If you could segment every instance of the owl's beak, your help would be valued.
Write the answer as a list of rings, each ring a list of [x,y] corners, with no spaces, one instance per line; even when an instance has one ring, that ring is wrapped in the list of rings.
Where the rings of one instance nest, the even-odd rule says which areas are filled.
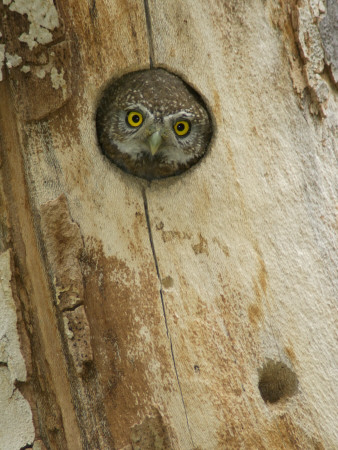
[[[161,145],[162,141],[162,137],[159,131],[155,131],[149,138],[148,141],[150,150],[152,155],[155,155]]]

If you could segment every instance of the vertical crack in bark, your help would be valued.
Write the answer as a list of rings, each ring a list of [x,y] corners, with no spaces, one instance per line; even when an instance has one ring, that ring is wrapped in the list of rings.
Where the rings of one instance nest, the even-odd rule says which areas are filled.
[[[149,215],[148,204],[145,189],[143,189],[142,192],[144,204],[145,213],[148,231],[150,243],[156,269],[157,276],[159,280],[160,284],[160,294],[163,311],[165,322],[167,334],[167,335],[170,340],[170,335],[167,321],[164,301],[163,296],[162,283],[159,270],[157,258],[155,251],[154,245],[151,228]]]
[[[170,345],[170,349],[174,367],[174,369],[179,389],[181,397],[186,419],[189,435],[194,449],[194,444],[188,418],[186,406],[184,401],[183,394],[176,365],[172,341],[168,325],[164,300],[162,284],[157,258],[155,250],[153,238],[151,229],[149,213],[148,204],[145,188],[142,188],[142,194],[144,203],[144,207],[149,238],[151,248],[155,265],[157,275],[160,285],[160,295],[163,313],[165,322],[166,330]]]
[[[148,37],[149,53],[150,68],[154,67],[153,63],[154,61],[154,55],[153,38],[151,22],[151,18],[150,13],[148,0],[144,0],[144,5],[146,21],[146,25]]]

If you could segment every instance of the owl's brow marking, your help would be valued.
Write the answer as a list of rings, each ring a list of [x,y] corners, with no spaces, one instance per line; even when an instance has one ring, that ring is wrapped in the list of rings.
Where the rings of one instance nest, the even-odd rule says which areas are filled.
[[[168,118],[175,118],[173,119],[180,118],[184,118],[191,119],[196,116],[194,115],[196,114],[190,113],[187,111],[180,111],[180,112],[168,115]]]

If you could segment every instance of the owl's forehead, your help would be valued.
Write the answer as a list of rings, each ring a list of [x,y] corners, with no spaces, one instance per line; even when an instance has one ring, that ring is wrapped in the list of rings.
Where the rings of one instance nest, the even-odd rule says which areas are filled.
[[[202,106],[188,89],[184,83],[178,77],[163,70],[157,69],[126,76],[115,90],[114,101],[115,105],[126,109],[136,104],[140,104],[149,110],[155,116],[160,116],[177,113],[184,111],[200,116],[205,116],[206,112]]]

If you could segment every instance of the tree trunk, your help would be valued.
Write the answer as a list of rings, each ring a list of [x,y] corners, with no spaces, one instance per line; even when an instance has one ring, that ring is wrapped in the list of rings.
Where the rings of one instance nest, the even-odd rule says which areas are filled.
[[[337,268],[335,206],[337,195],[337,5],[334,0],[275,1],[271,0],[232,1],[74,0],[67,2],[47,0],[2,0],[0,51],[3,79],[0,83],[0,143],[1,147],[0,214],[0,449],[217,449],[333,449],[338,447],[337,344],[335,338],[337,318]],[[206,158],[181,176],[149,182],[122,172],[101,153],[96,140],[95,113],[101,91],[109,81],[128,72],[159,66],[182,77],[204,97],[213,117],[214,135]]]

